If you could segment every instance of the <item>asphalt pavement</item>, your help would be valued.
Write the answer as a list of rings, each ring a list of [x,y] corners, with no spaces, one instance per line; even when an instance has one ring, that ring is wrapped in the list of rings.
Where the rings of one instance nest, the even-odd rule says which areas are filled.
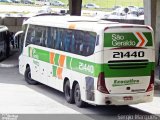
[[[0,67],[5,68],[18,67],[18,58],[20,53],[19,52],[17,49],[15,49],[10,52],[10,56],[4,60],[2,61],[0,61]]]

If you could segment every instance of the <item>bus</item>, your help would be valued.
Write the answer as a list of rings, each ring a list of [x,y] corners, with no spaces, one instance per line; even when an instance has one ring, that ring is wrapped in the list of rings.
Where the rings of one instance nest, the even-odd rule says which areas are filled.
[[[8,34],[9,36],[8,32],[9,34],[8,30],[9,29],[5,26],[0,25],[0,60],[1,60],[9,56],[10,47],[9,43],[9,39]]]
[[[152,101],[154,90],[154,79],[155,57],[155,46],[153,32],[151,27],[144,25],[121,24],[121,23],[98,20],[90,17],[72,16],[38,16],[30,18],[23,23],[24,33],[23,31],[24,41],[22,53],[19,57],[19,72],[24,76],[27,83],[34,85],[41,83],[63,92],[65,98],[68,103],[75,103],[79,107],[84,107],[86,103],[96,105],[127,105],[148,102]]]

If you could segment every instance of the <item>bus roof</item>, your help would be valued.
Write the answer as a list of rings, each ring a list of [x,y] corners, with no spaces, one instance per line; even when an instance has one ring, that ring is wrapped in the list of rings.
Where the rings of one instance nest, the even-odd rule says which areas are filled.
[[[6,26],[0,25],[0,32],[7,31],[8,29]]]
[[[107,28],[114,27],[118,27],[125,26],[123,27],[129,26],[140,27],[144,26],[143,27],[145,26],[143,25],[127,24],[115,22],[108,21],[104,20],[100,20],[92,17],[76,16],[35,16],[37,17],[32,17],[28,19],[23,23],[26,24],[30,24],[46,26],[58,27],[74,29],[87,30],[95,31],[96,30],[105,30]]]

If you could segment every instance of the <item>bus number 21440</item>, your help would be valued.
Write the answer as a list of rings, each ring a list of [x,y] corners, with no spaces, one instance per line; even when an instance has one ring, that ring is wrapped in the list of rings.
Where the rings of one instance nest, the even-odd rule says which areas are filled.
[[[132,52],[113,52],[113,58],[130,58],[133,57],[131,58],[135,57],[133,58],[140,57],[144,57],[145,55],[144,51],[136,51]]]

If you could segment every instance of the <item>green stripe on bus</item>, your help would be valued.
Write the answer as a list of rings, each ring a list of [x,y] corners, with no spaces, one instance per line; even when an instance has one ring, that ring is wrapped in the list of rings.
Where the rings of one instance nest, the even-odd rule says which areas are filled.
[[[53,69],[53,76],[56,77],[57,73],[56,74],[57,70],[57,66],[52,65],[54,66],[52,67]]]
[[[147,46],[153,46],[152,35],[150,32],[143,32],[143,34],[146,38],[148,41],[146,45]]]
[[[138,45],[139,41],[137,37],[136,37],[134,33],[105,33],[104,36],[104,47],[136,47]],[[149,32],[143,32],[143,33],[147,40],[147,44],[144,46],[151,46],[153,45],[152,40],[152,34]]]
[[[117,68],[113,69],[115,68],[110,69],[112,68],[107,64],[105,65],[104,66],[105,77],[109,78],[114,77],[124,77],[139,76],[149,76],[151,75],[151,71],[154,70],[155,63],[153,62],[149,62],[146,66],[141,68],[141,66],[137,66],[138,67],[136,68],[135,68],[136,66],[133,67],[129,69],[130,68],[125,67],[127,68],[115,69]]]
[[[59,57],[60,55],[59,54],[55,54],[54,63],[55,65],[59,66]]]
[[[138,43],[139,41],[136,36],[132,33],[105,33],[104,36],[104,47],[135,47]]]
[[[151,75],[151,71],[154,70],[155,64],[154,62],[150,62],[146,63],[147,62],[141,63],[143,65],[139,65],[139,63],[125,63],[127,65],[124,65],[124,63],[122,65],[117,63],[111,64],[103,63],[105,64],[98,64],[91,62],[70,57],[66,56],[66,68],[83,74],[91,76],[98,77],[98,76],[100,72],[104,72],[106,78],[117,77],[122,77],[139,76],[149,76]],[[45,62],[50,63],[49,59],[50,55],[48,51],[37,49],[35,48],[29,48],[29,53],[31,49],[32,49],[32,57],[34,58]],[[60,55],[58,54],[56,54],[54,59],[55,63],[53,66],[53,76],[56,76],[57,66],[59,66],[58,60]],[[135,66],[133,65],[136,64]],[[119,67],[118,69],[116,68]]]
[[[50,62],[50,58],[49,60],[50,56],[50,55],[48,51],[43,50],[35,48],[31,48],[32,50],[32,57],[39,60],[49,63]]]
[[[101,64],[95,64],[94,67],[94,76],[97,77],[98,77],[100,72],[104,72],[104,67],[103,66],[105,65]]]
[[[153,62],[148,62],[147,65],[143,66],[142,66],[138,64],[137,64],[138,66],[134,65],[136,66],[127,66],[131,68],[124,67],[120,69],[116,69],[116,67],[114,68],[113,66],[112,68],[108,65],[110,64],[98,64],[82,60],[74,58],[73,57],[71,64],[73,72],[74,71],[79,72],[83,74],[92,76],[97,77],[98,77],[98,76],[100,72],[104,72],[105,73],[105,77],[107,78],[116,77],[121,77],[138,76],[150,76],[151,74],[151,70],[154,70],[154,67],[155,63]],[[133,62],[132,64],[134,64]],[[68,69],[70,69],[69,67]]]
[[[72,58],[71,65],[72,70],[75,71],[82,73],[87,75],[94,76],[94,67],[95,63],[90,62],[78,59],[74,58]]]
[[[67,55],[66,62],[66,67],[69,69],[71,69],[70,63],[71,61],[71,57],[68,57]]]

